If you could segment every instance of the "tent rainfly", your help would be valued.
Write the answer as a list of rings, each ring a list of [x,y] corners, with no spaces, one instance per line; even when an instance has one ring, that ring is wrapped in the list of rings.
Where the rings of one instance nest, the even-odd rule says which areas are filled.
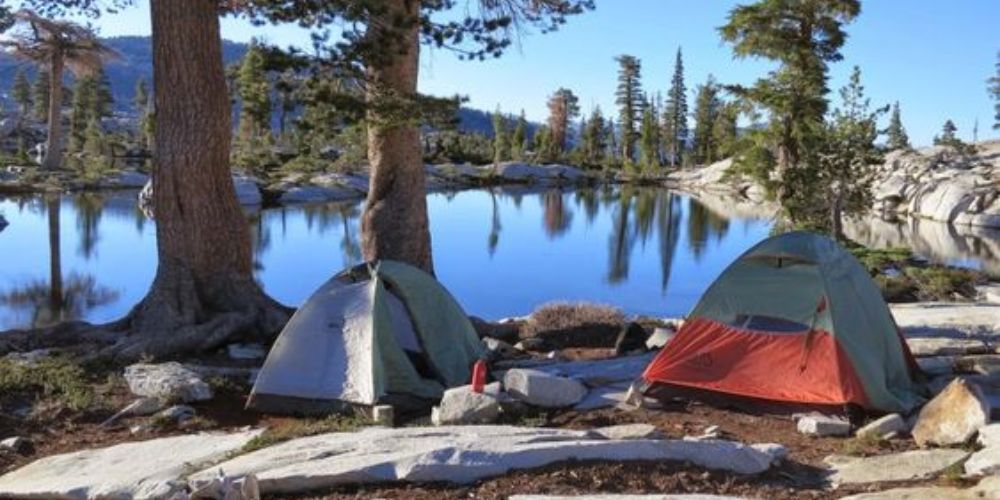
[[[920,372],[879,291],[863,265],[834,241],[818,234],[798,231],[772,237],[761,242],[734,261],[707,290],[674,338],[665,346],[646,369],[641,379],[649,396],[691,395],[738,406],[782,408],[810,408],[842,413],[852,405],[873,411],[907,412],[922,402],[912,378]]]
[[[320,287],[291,318],[272,348],[257,378],[246,407],[268,412],[302,414],[326,413],[382,404],[421,406],[440,398],[445,388],[468,383],[473,363],[485,353],[468,317],[447,290],[430,275],[414,267],[398,262],[385,260],[371,265],[365,264],[343,271]]]

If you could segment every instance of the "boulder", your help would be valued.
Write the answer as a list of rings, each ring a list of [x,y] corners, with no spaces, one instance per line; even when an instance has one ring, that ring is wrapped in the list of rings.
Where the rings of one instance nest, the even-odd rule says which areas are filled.
[[[984,447],[991,447],[995,446],[1000,447],[1000,423],[992,423],[979,429],[976,440],[976,443]]]
[[[510,344],[498,339],[490,337],[483,337],[482,341],[485,347],[490,354],[492,359],[514,358],[522,355],[523,353]]]
[[[132,393],[141,396],[153,397],[166,401],[177,401],[186,402],[210,400],[213,396],[212,388],[197,373],[176,362],[169,362],[160,364],[147,364],[141,363],[128,366],[125,370],[124,377]]]
[[[822,437],[831,436],[845,436],[850,434],[851,428],[850,423],[846,420],[816,413],[800,416],[797,421],[797,431],[803,434],[818,436]]]
[[[547,408],[561,408],[575,405],[582,400],[587,393],[587,388],[580,382],[573,379],[561,377],[533,369],[519,369],[515,368],[507,371],[502,382],[507,392],[517,398],[531,405]]]
[[[676,333],[674,329],[663,327],[656,327],[645,343],[646,349],[659,349],[665,346]]]
[[[638,350],[644,350],[647,334],[644,328],[639,324],[635,322],[630,322],[623,327],[616,340],[614,347],[616,356],[620,356],[627,353]]]
[[[587,431],[489,425],[485,426],[449,426],[430,428],[413,427],[391,428],[371,427],[354,432],[332,433],[295,439],[239,456],[196,473],[189,479],[198,480],[214,477],[220,469],[232,478],[253,474],[258,478],[262,495],[290,495],[348,484],[400,482],[443,482],[467,484],[515,470],[531,469],[569,460],[668,460],[691,463],[697,466],[743,474],[757,474],[768,470],[777,457],[778,447],[770,445],[749,445],[728,441],[689,442],[677,440],[618,440],[596,439]]]
[[[887,435],[895,433],[897,435],[907,433],[909,428],[905,420],[901,415],[893,413],[884,416],[871,422],[860,428],[855,433],[856,437],[864,439],[876,438],[879,439],[883,438]]]
[[[973,476],[996,475],[1000,470],[1000,446],[988,446],[972,454],[964,465],[964,470],[966,475]]]
[[[497,381],[485,386],[482,393],[475,393],[470,385],[462,386],[446,390],[439,405],[432,409],[432,422],[436,425],[470,424],[493,423],[499,416],[501,409],[499,398],[500,385]]]
[[[962,462],[969,454],[963,450],[949,449],[934,449],[932,450],[915,450],[891,454],[860,458],[840,457],[836,460],[826,460],[832,464],[833,473],[830,478],[835,485],[873,483],[921,480],[934,477],[946,469]]]
[[[969,441],[976,432],[990,422],[990,406],[981,389],[976,385],[962,379],[956,379],[921,409],[912,431],[913,438],[919,446],[926,447],[931,445],[942,446],[958,445]]]
[[[185,490],[184,476],[226,458],[260,434],[260,429],[230,434],[208,433],[186,435],[120,444],[105,448],[84,450],[42,458],[0,477],[0,498],[168,498]]]

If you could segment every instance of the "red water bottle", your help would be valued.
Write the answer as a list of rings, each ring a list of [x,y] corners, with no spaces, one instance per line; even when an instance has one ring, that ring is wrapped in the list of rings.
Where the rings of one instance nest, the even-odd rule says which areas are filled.
[[[486,362],[480,358],[474,363],[472,373],[472,389],[474,393],[481,393],[483,392],[486,380],[486,373],[487,369]]]

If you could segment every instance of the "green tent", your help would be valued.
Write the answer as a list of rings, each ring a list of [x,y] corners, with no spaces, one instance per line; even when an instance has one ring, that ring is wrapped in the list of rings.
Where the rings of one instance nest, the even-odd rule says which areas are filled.
[[[398,262],[385,260],[373,265],[362,265],[342,272],[320,287],[291,318],[272,348],[255,382],[247,406],[262,411],[306,414],[345,410],[352,407],[380,404],[417,405],[440,398],[445,388],[468,383],[473,363],[485,352],[467,315],[445,288],[430,275],[414,267]]]
[[[643,375],[652,392],[665,388],[721,393],[735,397],[833,407],[851,404],[882,411],[907,412],[922,402],[911,376],[918,370],[875,283],[857,259],[831,239],[817,234],[799,231],[768,238],[744,253],[710,286],[678,332],[652,362]]]

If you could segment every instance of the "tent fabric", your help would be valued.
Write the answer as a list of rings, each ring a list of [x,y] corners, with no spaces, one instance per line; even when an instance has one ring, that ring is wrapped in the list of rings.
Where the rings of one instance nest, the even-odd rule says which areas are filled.
[[[707,290],[674,339],[656,357],[643,375],[647,382],[699,388],[776,401],[824,404],[854,403],[867,408],[885,411],[908,411],[922,402],[911,377],[913,360],[877,287],[861,264],[833,240],[810,232],[793,232],[765,239],[735,260]],[[696,370],[693,359],[707,354],[714,359],[713,370]],[[808,354],[806,369],[801,371],[799,360]],[[794,325],[804,325],[797,333]]]
[[[336,402],[330,408],[355,405],[370,406],[395,396],[427,400],[439,399],[446,387],[467,382],[474,362],[484,354],[471,322],[451,295],[432,277],[420,270],[398,262],[382,261],[371,266],[358,267],[342,272],[324,284],[297,310],[275,342],[257,378],[247,406],[267,411],[279,407],[286,412],[308,407],[327,407],[316,402]]]

